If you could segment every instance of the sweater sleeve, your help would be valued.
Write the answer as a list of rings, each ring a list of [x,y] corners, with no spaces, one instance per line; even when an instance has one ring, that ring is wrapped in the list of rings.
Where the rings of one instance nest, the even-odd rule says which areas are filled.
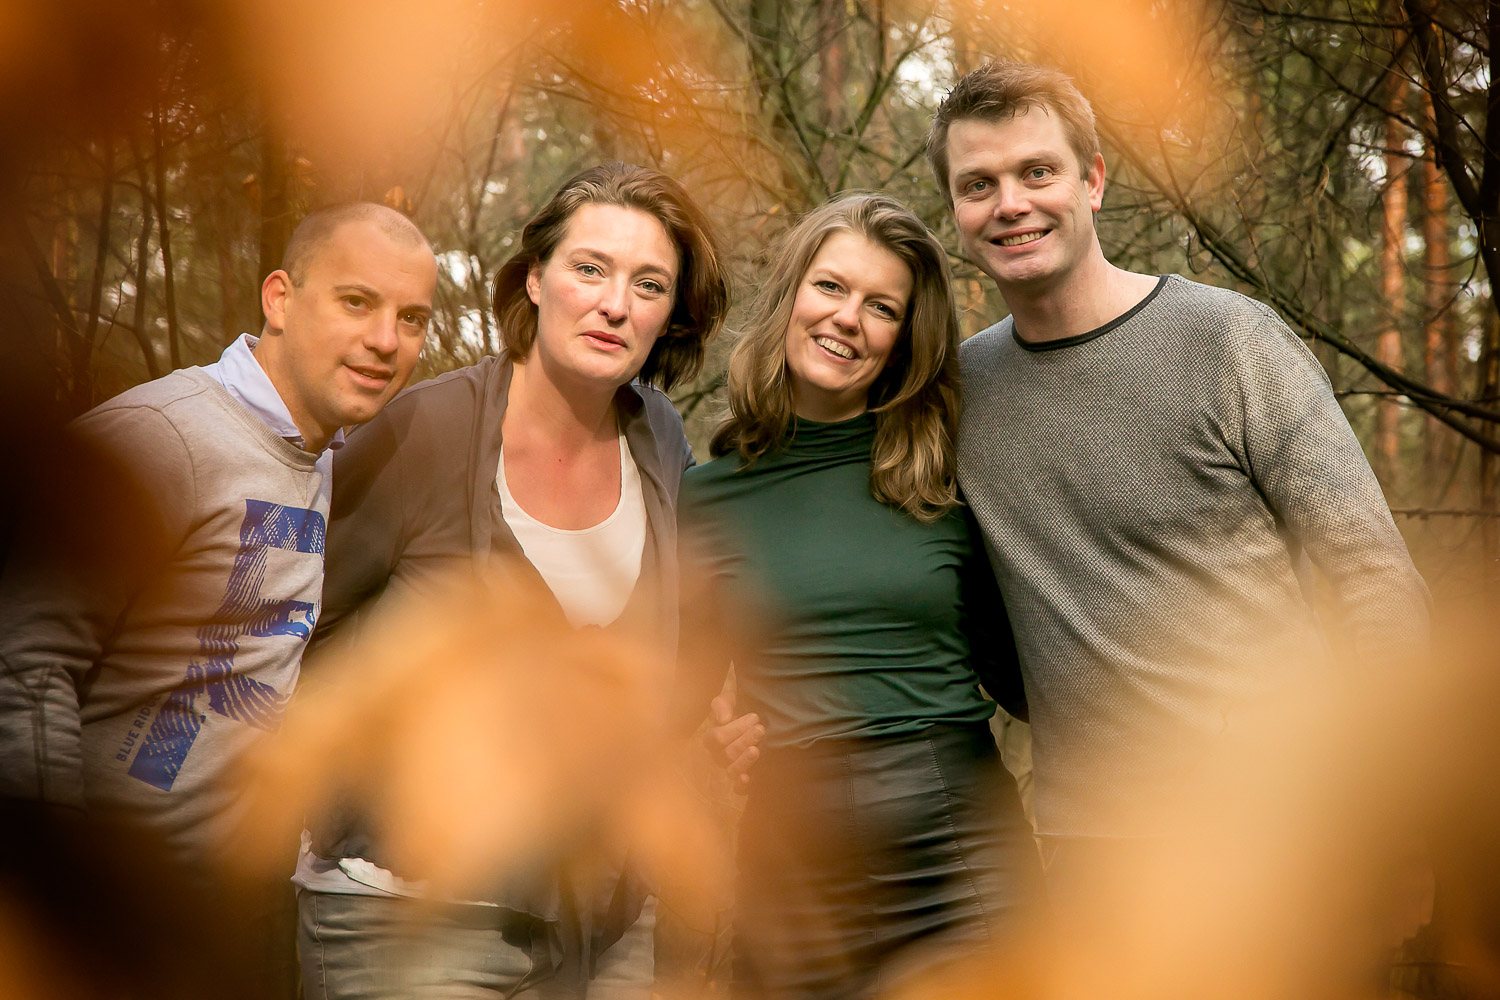
[[[1244,450],[1251,477],[1285,531],[1329,579],[1339,611],[1346,652],[1360,660],[1420,656],[1428,639],[1429,596],[1391,515],[1378,482],[1357,439],[1336,400],[1325,372],[1297,335],[1267,310],[1251,328],[1240,349]]]
[[[109,649],[121,620],[136,595],[171,558],[190,529],[196,504],[193,470],[187,447],[170,420],[154,407],[117,407],[89,413],[69,427],[16,524],[10,556],[0,576],[0,794],[82,807],[81,707],[94,674],[108,668]]]

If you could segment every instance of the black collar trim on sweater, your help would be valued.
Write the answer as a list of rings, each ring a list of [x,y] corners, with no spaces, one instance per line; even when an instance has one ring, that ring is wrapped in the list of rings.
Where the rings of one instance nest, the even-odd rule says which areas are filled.
[[[1040,352],[1056,350],[1076,346],[1095,339],[1126,322],[1152,302],[1168,281],[1168,275],[1162,275],[1148,295],[1124,313],[1101,326],[1089,331],[1070,337],[1044,342],[1030,342],[1023,339],[1013,324],[1012,335],[1016,343],[1027,351]]]

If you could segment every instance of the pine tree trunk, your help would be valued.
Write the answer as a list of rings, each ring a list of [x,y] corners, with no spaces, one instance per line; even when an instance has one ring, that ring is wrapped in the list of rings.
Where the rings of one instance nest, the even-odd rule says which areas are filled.
[[[1403,367],[1401,328],[1406,309],[1404,244],[1407,230],[1408,202],[1407,173],[1410,163],[1403,151],[1407,131],[1396,116],[1405,103],[1406,85],[1399,72],[1392,70],[1387,77],[1384,106],[1388,109],[1384,133],[1386,186],[1382,194],[1382,233],[1381,278],[1383,315],[1376,346],[1376,357],[1384,365],[1396,369]],[[1398,471],[1400,447],[1400,403],[1395,399],[1386,397],[1378,403],[1375,443],[1377,464],[1389,491],[1394,486]]]
[[[1447,183],[1430,147],[1422,160],[1422,196],[1424,249],[1423,274],[1425,335],[1424,340],[1424,362],[1426,382],[1437,392],[1452,395],[1456,384],[1456,346],[1451,311],[1454,286],[1450,272],[1451,262]],[[1428,482],[1441,472],[1440,466],[1452,459],[1452,433],[1430,418],[1425,423],[1425,460],[1428,466]],[[1430,121],[1430,97],[1424,100]]]

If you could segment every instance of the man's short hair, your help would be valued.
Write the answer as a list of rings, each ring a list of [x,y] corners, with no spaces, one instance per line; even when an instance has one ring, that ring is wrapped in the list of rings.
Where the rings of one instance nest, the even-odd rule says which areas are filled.
[[[367,222],[376,224],[384,235],[402,246],[432,248],[418,227],[403,214],[385,205],[372,202],[345,202],[333,204],[316,210],[304,217],[291,234],[283,255],[281,268],[287,272],[294,286],[301,286],[311,262],[336,231],[346,223]]]
[[[1069,142],[1078,157],[1082,174],[1088,175],[1100,150],[1094,113],[1090,104],[1066,74],[1048,67],[1016,62],[1001,61],[988,63],[964,75],[937,108],[927,139],[926,155],[939,187],[950,204],[952,200],[949,182],[948,132],[953,123],[963,120],[1003,121],[1035,109],[1043,110],[1059,119]]]

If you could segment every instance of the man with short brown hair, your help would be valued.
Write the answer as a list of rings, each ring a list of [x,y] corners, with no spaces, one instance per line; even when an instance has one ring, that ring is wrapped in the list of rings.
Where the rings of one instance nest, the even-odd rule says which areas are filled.
[[[928,143],[929,163],[951,205],[964,252],[1000,288],[1012,315],[969,339],[960,349],[966,398],[959,438],[959,480],[983,531],[1016,635],[1033,724],[1038,832],[1055,845],[1159,832],[1163,802],[1194,760],[1255,700],[1296,680],[1294,668],[1327,639],[1303,595],[1296,564],[1305,553],[1331,582],[1353,656],[1363,660],[1413,653],[1426,638],[1428,599],[1370,468],[1317,360],[1270,308],[1240,295],[1177,277],[1137,274],[1109,263],[1101,250],[1095,222],[1105,191],[1105,166],[1088,103],[1065,75],[1045,67],[997,62],[965,75],[938,109]]]
[[[413,223],[384,206],[354,203],[315,212],[294,233],[284,267],[265,277],[261,298],[266,320],[260,338],[242,334],[213,365],[185,369],[127,391],[78,418],[66,429],[60,476],[40,489],[33,517],[21,526],[0,582],[0,796],[82,807],[92,821],[127,824],[152,834],[192,882],[215,871],[241,813],[242,799],[229,773],[250,746],[276,725],[298,679],[301,657],[320,609],[332,450],[342,441],[342,428],[371,418],[410,378],[425,338],[436,280],[436,258]],[[255,933],[239,926],[232,932],[254,941]]]

